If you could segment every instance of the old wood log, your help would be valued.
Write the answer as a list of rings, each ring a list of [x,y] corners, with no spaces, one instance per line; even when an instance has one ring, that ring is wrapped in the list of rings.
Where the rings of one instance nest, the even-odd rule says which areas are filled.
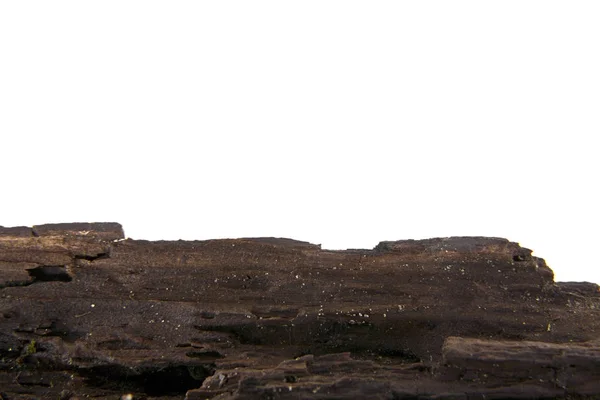
[[[0,229],[0,399],[34,399],[129,398],[133,399],[372,398],[444,398],[453,399],[492,398],[598,398],[600,394],[600,290],[592,283],[556,283],[544,260],[531,256],[531,251],[503,238],[460,237],[382,242],[372,250],[331,251],[312,244],[289,239],[257,238],[198,241],[147,241],[126,239],[119,223],[82,223]]]

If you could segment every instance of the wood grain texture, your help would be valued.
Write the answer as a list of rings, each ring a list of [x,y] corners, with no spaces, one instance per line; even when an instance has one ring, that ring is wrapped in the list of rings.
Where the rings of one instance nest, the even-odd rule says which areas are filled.
[[[125,240],[122,227],[115,223],[83,223],[0,229],[0,394],[2,399],[114,399],[131,394],[131,399],[374,398],[470,399],[481,398],[598,398],[600,361],[600,293],[597,285],[589,283],[556,283],[544,260],[531,256],[531,251],[503,238],[461,237],[382,242],[372,250],[330,251],[309,243],[277,238],[256,238],[197,241],[157,241]]]

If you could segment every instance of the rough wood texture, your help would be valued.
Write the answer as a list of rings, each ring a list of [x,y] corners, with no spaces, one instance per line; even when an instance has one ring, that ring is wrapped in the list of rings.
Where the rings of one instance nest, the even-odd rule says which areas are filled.
[[[125,239],[121,225],[114,223],[62,224],[0,229],[0,399],[131,399],[252,399],[256,398],[323,399],[418,399],[600,398],[600,293],[597,285],[589,283],[554,283],[553,274],[542,259],[531,256],[531,251],[505,239],[472,237],[382,242],[372,250],[323,251],[319,246],[288,239],[264,238],[223,240],[152,242]]]

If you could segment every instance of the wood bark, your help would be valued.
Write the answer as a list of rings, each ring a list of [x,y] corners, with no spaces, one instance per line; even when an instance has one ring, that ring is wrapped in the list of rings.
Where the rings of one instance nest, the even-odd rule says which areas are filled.
[[[557,283],[545,262],[517,244],[501,238],[459,237],[382,242],[372,250],[331,251],[306,242],[275,238],[254,238],[199,241],[146,241],[125,239],[122,227],[115,223],[86,223],[0,228],[0,399],[163,399],[344,398],[418,399],[600,398],[600,290],[592,283]]]

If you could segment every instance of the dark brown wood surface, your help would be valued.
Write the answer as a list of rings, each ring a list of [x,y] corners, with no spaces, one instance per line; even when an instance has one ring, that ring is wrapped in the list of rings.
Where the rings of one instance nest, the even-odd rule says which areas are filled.
[[[379,398],[384,399],[600,398],[600,293],[597,285],[589,283],[554,283],[552,271],[527,249],[501,238],[461,237],[383,242],[371,250],[333,251],[290,239],[262,238],[198,241],[145,241],[124,239],[123,229],[116,223],[83,223],[0,229],[0,399],[184,399],[252,399],[256,398],[323,399]]]

